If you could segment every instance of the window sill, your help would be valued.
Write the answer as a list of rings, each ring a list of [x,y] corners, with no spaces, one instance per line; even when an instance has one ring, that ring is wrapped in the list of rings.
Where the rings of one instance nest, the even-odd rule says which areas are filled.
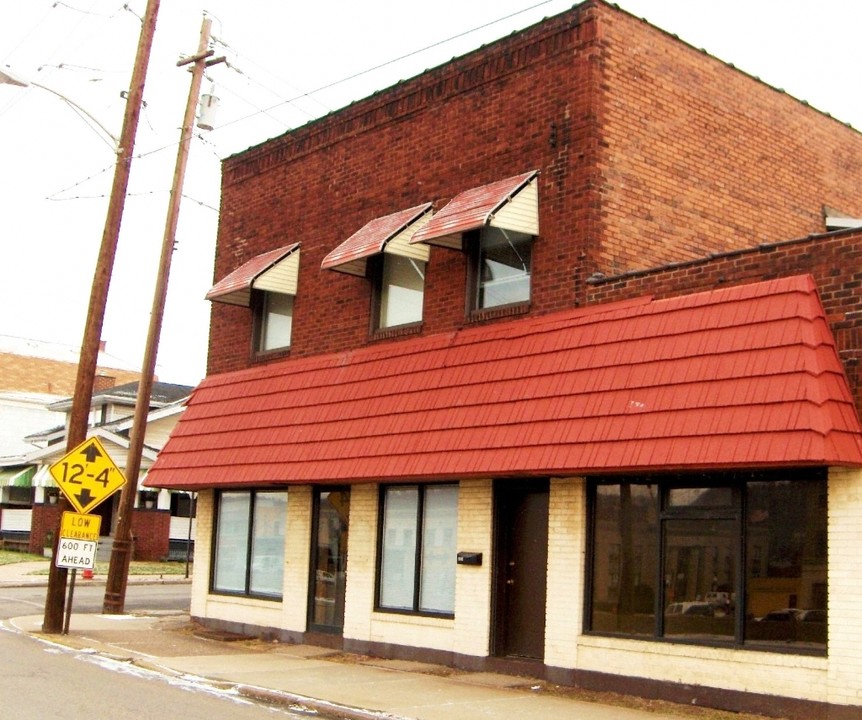
[[[530,302],[523,302],[489,308],[470,311],[467,318],[469,322],[477,323],[500,318],[516,316],[526,314],[530,311]]]
[[[586,631],[580,636],[579,645],[610,650],[635,650],[642,653],[645,644],[654,644],[657,652],[696,659],[712,659],[724,657],[720,653],[759,653],[769,658],[774,658],[774,661],[760,660],[762,664],[784,665],[786,661],[777,658],[790,655],[796,658],[810,658],[812,662],[800,661],[802,665],[818,669],[818,661],[827,658],[826,649],[790,645],[776,646],[748,643],[738,644],[733,641],[686,640],[681,638],[667,637],[633,636]],[[639,645],[641,650],[636,650]]]
[[[264,351],[253,351],[250,358],[250,363],[260,363],[282,358],[290,355],[291,348],[289,347],[280,348]]]
[[[408,324],[379,329],[372,332],[369,338],[370,342],[408,336],[416,335],[421,333],[423,326],[422,322]]]

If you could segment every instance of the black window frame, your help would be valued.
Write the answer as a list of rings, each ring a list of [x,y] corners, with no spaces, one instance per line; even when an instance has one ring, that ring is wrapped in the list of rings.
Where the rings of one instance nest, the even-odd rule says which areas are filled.
[[[826,468],[818,468],[769,471],[722,472],[699,474],[651,474],[640,476],[587,478],[587,550],[585,572],[583,631],[588,635],[702,646],[729,647],[737,649],[826,657],[828,648],[789,644],[785,647],[760,642],[746,638],[746,613],[749,593],[747,572],[749,545],[747,522],[749,485],[785,480],[818,482],[828,494],[828,474]],[[653,617],[654,630],[652,635],[592,629],[594,593],[598,547],[596,539],[597,523],[597,488],[603,485],[618,485],[626,483],[637,485],[653,485],[657,489],[654,500],[657,525],[654,541],[655,563],[653,583],[655,590]],[[679,519],[714,521],[729,521],[735,524],[734,573],[735,592],[734,635],[728,639],[696,639],[665,634],[665,605],[666,523]],[[673,507],[667,500],[672,489],[707,488],[728,488],[732,494],[732,504],[706,507]],[[828,527],[828,500],[821,507]],[[828,547],[824,560],[828,568]]]
[[[423,522],[426,491],[430,488],[453,487],[460,493],[459,482],[446,482],[444,483],[400,483],[380,486],[378,500],[377,547],[375,577],[375,585],[374,608],[375,612],[415,616],[454,619],[455,615],[454,610],[450,612],[423,610],[419,608],[421,595]],[[395,608],[382,605],[381,600],[382,587],[385,502],[387,492],[400,488],[416,488],[418,492],[415,527],[416,535],[416,543],[414,561],[413,589],[412,608]],[[452,564],[457,565],[457,553],[453,553]]]
[[[292,298],[291,320],[293,324],[296,297],[287,293],[278,293],[273,291],[259,290],[252,290],[251,305],[253,319],[252,340],[252,353],[256,356],[271,356],[275,354],[284,354],[289,353],[293,339],[293,327],[291,327],[291,337],[289,344],[266,349],[262,348],[265,340],[266,321],[270,299],[273,295],[284,295]]]
[[[517,234],[530,238],[529,289],[528,298],[524,300],[518,300],[510,303],[488,306],[480,306],[479,297],[481,286],[480,282],[482,269],[481,259],[482,239],[488,228],[482,228],[464,233],[462,240],[463,249],[467,257],[466,315],[472,319],[481,319],[501,314],[510,314],[514,310],[528,310],[532,301],[534,288],[533,257],[537,236],[519,232]]]
[[[422,316],[419,320],[412,321],[405,323],[382,326],[381,320],[383,293],[384,264],[387,257],[398,257],[394,255],[385,253],[378,253],[368,258],[366,266],[366,274],[371,286],[371,298],[370,331],[372,335],[380,335],[415,328],[421,328],[424,321],[424,309],[425,288],[423,279],[423,291]],[[424,261],[417,261],[422,263],[425,267],[426,275],[428,263]]]
[[[210,566],[209,589],[210,594],[238,597],[245,597],[279,602],[283,602],[283,593],[269,593],[251,591],[253,542],[255,529],[254,518],[256,505],[255,500],[258,494],[282,493],[287,496],[288,490],[272,489],[250,490],[233,489],[215,490],[213,518],[212,539],[210,551]],[[249,495],[248,524],[246,536],[244,583],[244,591],[236,591],[217,588],[215,584],[216,580],[216,561],[217,557],[220,519],[220,507],[224,493],[244,493]]]

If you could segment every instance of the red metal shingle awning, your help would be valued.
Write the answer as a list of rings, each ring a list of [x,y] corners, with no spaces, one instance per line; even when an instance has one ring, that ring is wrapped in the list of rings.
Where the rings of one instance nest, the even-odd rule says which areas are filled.
[[[335,270],[359,276],[365,276],[367,258],[385,251],[391,243],[398,246],[388,249],[396,254],[403,255],[424,261],[428,261],[428,248],[420,245],[411,247],[408,243],[414,232],[429,220],[432,206],[431,202],[407,209],[372,220],[327,255],[322,262],[321,268]]]
[[[249,306],[251,289],[257,286],[259,279],[265,274],[275,269],[287,259],[292,257],[295,263],[298,259],[298,252],[300,243],[295,243],[256,256],[239,267],[213,286],[206,294],[207,300],[239,305]],[[281,280],[271,289],[282,290],[290,294],[295,294],[295,287],[291,293],[290,280],[286,280],[288,286],[280,287],[285,281]],[[283,276],[295,276],[295,269],[286,267]]]
[[[488,225],[522,232],[532,235],[538,235],[537,179],[538,171],[533,171],[465,191],[457,195],[445,206],[421,229],[413,236],[411,243],[428,243],[456,249],[461,249],[461,235],[465,232],[482,228]]]
[[[862,428],[812,277],[798,276],[661,300],[645,298],[483,326],[352,351],[285,361],[204,379],[147,478],[152,486],[190,489],[301,483],[389,482],[509,476],[565,476],[606,473],[837,465],[862,466]]]

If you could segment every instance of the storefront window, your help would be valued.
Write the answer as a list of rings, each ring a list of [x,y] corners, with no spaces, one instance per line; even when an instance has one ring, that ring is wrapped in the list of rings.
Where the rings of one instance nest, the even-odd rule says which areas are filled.
[[[381,564],[378,588],[378,608],[398,611],[448,615],[454,612],[454,586],[456,562],[457,485],[438,485],[434,486],[408,486],[388,487],[383,490],[380,550]]]
[[[281,598],[284,564],[284,546],[287,500],[287,492],[223,492],[218,495],[218,504],[215,529],[212,586],[214,592]]]
[[[826,646],[826,482],[824,470],[801,473],[746,473],[691,477],[683,476],[652,477],[625,483],[592,482],[590,489],[592,521],[592,561],[587,629],[594,632],[712,643],[823,653]]]

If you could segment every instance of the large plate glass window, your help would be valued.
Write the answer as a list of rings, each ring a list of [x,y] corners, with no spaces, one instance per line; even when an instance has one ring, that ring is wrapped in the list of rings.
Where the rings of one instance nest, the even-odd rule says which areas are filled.
[[[662,638],[695,643],[725,644],[800,652],[823,653],[826,647],[826,472],[814,470],[804,472],[719,474],[694,478],[685,476],[652,477],[622,482],[595,481],[590,484],[592,562],[590,568],[587,625],[589,631],[637,637]]]
[[[282,595],[287,497],[287,492],[231,492],[218,493],[217,505],[212,578],[212,591],[280,599]]]
[[[378,588],[378,609],[394,611],[448,615],[454,614],[458,493],[457,485],[439,485],[425,486],[414,485],[386,487],[382,492],[382,517],[380,537],[380,564]]]

